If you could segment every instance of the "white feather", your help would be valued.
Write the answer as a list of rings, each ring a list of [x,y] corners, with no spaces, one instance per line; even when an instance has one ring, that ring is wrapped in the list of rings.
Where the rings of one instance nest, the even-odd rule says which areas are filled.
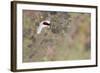
[[[37,29],[37,34],[40,34],[43,28],[44,28],[41,24]]]
[[[40,34],[43,28],[48,27],[48,25],[43,25],[43,22],[47,22],[50,23],[50,21],[46,20],[47,21],[42,21],[39,25],[39,27],[37,29],[37,34]]]

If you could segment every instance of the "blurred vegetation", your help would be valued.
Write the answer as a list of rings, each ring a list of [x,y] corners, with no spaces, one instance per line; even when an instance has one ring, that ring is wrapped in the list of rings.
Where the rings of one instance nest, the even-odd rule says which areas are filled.
[[[66,12],[56,12],[50,11],[52,12],[44,11],[39,11],[27,10],[23,10],[23,62],[31,62],[48,61],[53,61],[70,60],[77,60],[90,59],[91,51],[90,53],[91,47],[90,48],[91,38],[91,31],[90,29],[91,25],[90,21],[91,17],[89,13],[84,13]],[[40,22],[47,19],[50,20],[51,24],[50,28],[46,28],[42,30],[41,34],[36,34],[37,30],[38,27]]]

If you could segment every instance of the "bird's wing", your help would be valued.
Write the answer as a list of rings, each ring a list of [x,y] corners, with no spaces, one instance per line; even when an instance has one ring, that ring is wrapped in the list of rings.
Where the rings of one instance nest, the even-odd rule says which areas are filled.
[[[42,30],[43,26],[40,25],[37,29],[37,34],[40,34]]]

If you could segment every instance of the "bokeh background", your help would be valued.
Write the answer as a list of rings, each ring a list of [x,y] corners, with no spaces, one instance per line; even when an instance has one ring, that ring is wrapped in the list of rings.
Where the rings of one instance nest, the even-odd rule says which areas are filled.
[[[45,11],[41,11],[27,10],[23,10],[23,62],[32,62],[49,61],[55,61],[72,60],[83,60],[90,59],[91,51],[91,19],[91,15],[88,13],[82,13],[76,12],[78,13],[72,12],[63,12]],[[43,29],[41,33],[39,34],[36,33],[38,28],[41,21],[43,21],[44,20],[50,20],[51,24],[50,28],[47,28]]]

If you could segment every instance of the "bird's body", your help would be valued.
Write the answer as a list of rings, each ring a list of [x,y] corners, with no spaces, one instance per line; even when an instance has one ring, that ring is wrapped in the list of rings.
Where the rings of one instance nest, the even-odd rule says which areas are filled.
[[[40,34],[43,28],[49,28],[50,26],[50,21],[48,20],[44,20],[46,21],[43,21],[40,23],[38,28],[37,29],[37,34]]]

